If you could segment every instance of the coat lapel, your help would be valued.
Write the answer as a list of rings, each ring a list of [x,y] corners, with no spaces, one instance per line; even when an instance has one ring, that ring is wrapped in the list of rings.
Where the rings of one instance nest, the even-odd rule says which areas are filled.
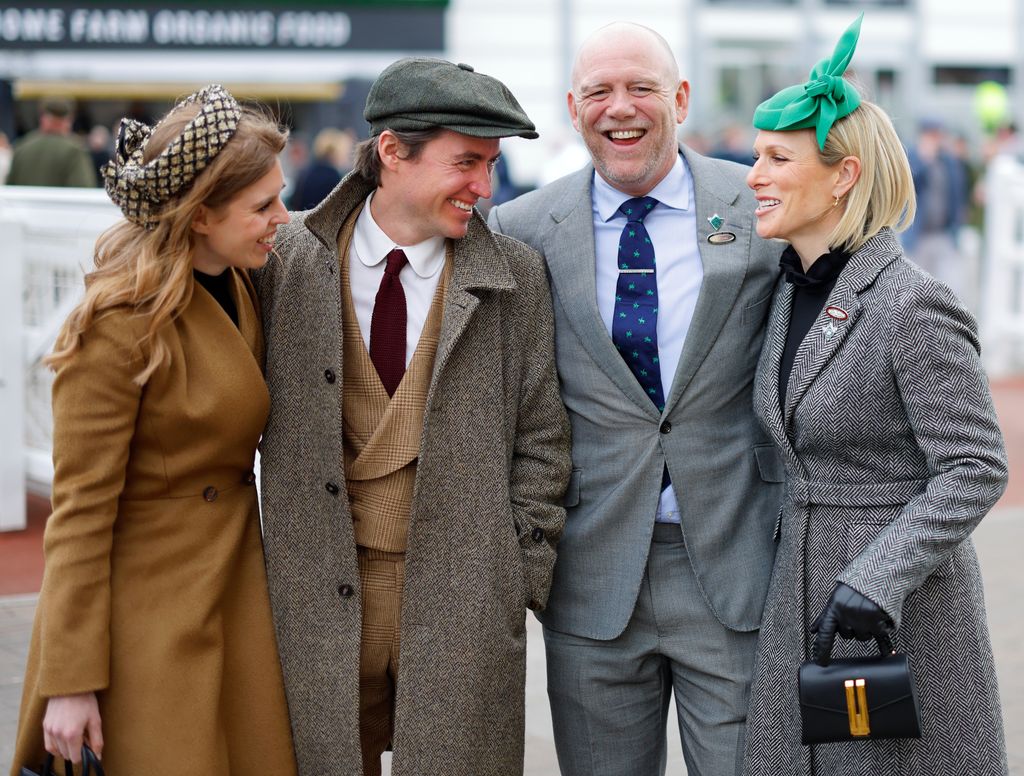
[[[715,342],[734,306],[745,276],[749,260],[751,235],[751,214],[736,205],[741,193],[738,187],[729,185],[709,160],[682,146],[683,154],[690,168],[694,183],[697,231],[697,244],[703,268],[703,278],[694,313],[667,401],[666,413],[677,403]],[[707,239],[713,230],[707,219],[715,214],[724,219],[718,231],[734,233],[737,239],[728,243],[711,244]]]
[[[788,445],[778,387],[781,359],[785,346],[791,313],[794,289],[792,284],[780,281],[774,298],[766,327],[764,342],[757,376],[755,403],[761,409],[762,419],[773,439],[780,445]]]
[[[264,363],[264,345],[262,329],[255,291],[248,273],[237,270],[232,270],[233,275],[232,292],[238,316],[238,329],[253,355],[262,370]]]
[[[445,305],[440,338],[437,348],[431,386],[426,405],[429,409],[435,387],[449,357],[469,325],[476,310],[480,304],[480,292],[513,290],[516,285],[506,258],[495,242],[494,236],[478,212],[474,212],[465,238],[447,241],[448,260],[452,267]]]
[[[590,357],[627,398],[647,413],[657,417],[658,411],[616,349],[597,306],[596,291],[595,246],[591,188],[594,169],[589,165],[574,175],[574,186],[569,187],[561,201],[554,204],[550,211],[552,224],[542,239],[542,251],[546,258],[554,292],[570,326]]]
[[[902,252],[891,231],[886,229],[865,243],[863,247],[852,255],[839,277],[825,305],[797,350],[787,387],[785,414],[785,426],[788,432],[792,430],[795,409],[820,373],[834,357],[848,337],[861,313],[859,294],[871,285],[883,269],[897,259]],[[830,306],[839,308],[849,316],[845,321],[834,320],[827,311]]]

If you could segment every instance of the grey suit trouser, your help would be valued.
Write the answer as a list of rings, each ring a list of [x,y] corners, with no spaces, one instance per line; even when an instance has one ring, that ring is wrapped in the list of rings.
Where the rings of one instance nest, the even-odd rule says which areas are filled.
[[[559,766],[563,776],[657,776],[665,772],[667,719],[670,694],[674,692],[687,776],[737,776],[741,773],[750,685],[758,633],[735,632],[722,625],[707,606],[689,562],[679,525],[656,524],[648,563],[634,612],[623,634],[610,641],[598,641],[545,629],[548,687]]]

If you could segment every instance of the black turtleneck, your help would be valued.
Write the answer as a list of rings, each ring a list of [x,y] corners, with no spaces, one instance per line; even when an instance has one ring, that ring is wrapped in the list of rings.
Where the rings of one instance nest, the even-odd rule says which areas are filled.
[[[787,388],[792,367],[797,350],[821,312],[841,272],[851,255],[841,251],[833,251],[822,255],[813,263],[807,272],[803,271],[800,258],[792,246],[787,246],[780,259],[780,265],[785,274],[785,281],[795,286],[787,338],[780,364],[779,379],[779,390],[780,406],[785,407]]]
[[[230,289],[230,283],[232,274],[230,268],[217,275],[210,275],[194,269],[193,274],[196,281],[203,286],[218,303],[237,327],[238,323],[238,313]]]

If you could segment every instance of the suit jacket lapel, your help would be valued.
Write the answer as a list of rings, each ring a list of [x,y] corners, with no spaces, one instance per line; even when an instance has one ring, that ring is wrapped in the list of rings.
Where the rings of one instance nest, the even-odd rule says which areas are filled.
[[[598,310],[596,294],[595,246],[591,191],[593,167],[589,165],[575,175],[575,186],[570,187],[561,201],[552,206],[550,213],[553,223],[542,239],[543,249],[551,276],[552,287],[569,324],[591,358],[624,394],[643,410],[657,417],[657,410],[617,351]]]
[[[735,206],[740,194],[739,188],[727,184],[709,160],[682,147],[683,154],[693,175],[697,226],[697,243],[703,267],[703,278],[694,313],[667,401],[666,412],[671,411],[703,362],[731,312],[744,279],[749,259],[751,235],[751,214]],[[734,233],[737,239],[728,243],[711,244],[707,238],[713,231],[707,219],[716,214],[725,220],[718,231]]]

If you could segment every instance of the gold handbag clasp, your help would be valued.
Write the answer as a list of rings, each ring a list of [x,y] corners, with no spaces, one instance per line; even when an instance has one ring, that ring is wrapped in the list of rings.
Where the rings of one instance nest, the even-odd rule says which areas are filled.
[[[855,679],[845,680],[844,684],[846,696],[850,734],[856,737],[862,737],[870,735],[869,717],[866,694],[866,679]]]

